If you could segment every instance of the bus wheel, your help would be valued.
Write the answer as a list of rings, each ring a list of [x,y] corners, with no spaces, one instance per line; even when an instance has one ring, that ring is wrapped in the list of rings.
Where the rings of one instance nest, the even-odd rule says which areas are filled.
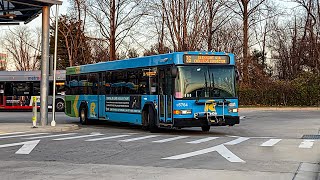
[[[83,126],[84,125],[88,124],[87,112],[87,108],[83,107],[81,107],[80,110],[80,122]]]
[[[204,125],[206,126],[202,126],[201,128],[203,132],[208,132],[210,130],[210,126],[208,125]]]
[[[147,118],[148,118],[147,120],[149,124],[149,130],[151,133],[155,133],[159,132],[159,130],[156,124],[156,118],[155,113],[151,106],[150,105],[148,114]]]
[[[64,106],[64,101],[60,99],[58,99],[57,98],[55,107],[57,112],[63,112],[65,107],[64,108],[65,104]]]

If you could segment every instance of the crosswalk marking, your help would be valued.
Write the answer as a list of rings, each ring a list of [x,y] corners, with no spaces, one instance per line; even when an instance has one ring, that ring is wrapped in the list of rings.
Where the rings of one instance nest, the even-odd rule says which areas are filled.
[[[240,137],[236,139],[228,142],[226,143],[223,144],[225,145],[235,145],[247,140],[251,138],[244,137]]]
[[[5,136],[1,136],[0,139],[5,139],[10,138],[21,137],[30,136],[37,135],[41,135],[50,134],[48,133],[35,133],[31,134],[27,134],[19,135]]]
[[[112,136],[99,138],[84,140],[87,141],[91,141],[89,142],[96,141],[105,140],[118,138],[123,137],[132,136],[130,135],[115,135],[117,136]]]
[[[171,138],[170,138],[154,141],[151,142],[157,143],[161,143],[168,142],[176,140],[186,138],[190,136],[179,136]]]
[[[13,132],[9,133],[6,133],[0,134],[0,136],[11,135],[20,134],[27,133],[29,132]]]
[[[45,138],[56,137],[63,136],[74,135],[78,133],[67,133],[65,134],[59,134],[53,135],[41,136],[33,137],[23,138],[26,139],[40,139]]]
[[[299,148],[312,148],[313,144],[314,144],[314,140],[305,140],[302,142],[301,143],[299,146]]]
[[[160,136],[158,135],[148,135],[150,136],[146,136],[134,138],[122,140],[119,141],[121,142],[130,142],[139,140],[151,138]]]
[[[80,136],[68,137],[64,138],[52,139],[58,141],[64,140],[77,139],[88,137],[99,136],[104,134],[96,133],[95,134],[85,135]]]
[[[197,144],[209,141],[219,138],[220,137],[206,137],[208,138],[203,138],[201,139],[188,142],[185,143],[193,144]]]
[[[260,146],[266,147],[270,147],[273,146],[282,140],[283,139],[271,139],[261,144]]]

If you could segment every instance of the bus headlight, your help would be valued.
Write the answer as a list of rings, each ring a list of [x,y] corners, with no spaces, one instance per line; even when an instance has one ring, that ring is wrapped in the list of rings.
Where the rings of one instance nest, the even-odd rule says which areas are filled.
[[[192,110],[175,110],[174,109],[173,114],[177,115],[181,115],[192,114]]]
[[[238,112],[238,108],[229,108],[229,112],[232,113],[237,113]]]

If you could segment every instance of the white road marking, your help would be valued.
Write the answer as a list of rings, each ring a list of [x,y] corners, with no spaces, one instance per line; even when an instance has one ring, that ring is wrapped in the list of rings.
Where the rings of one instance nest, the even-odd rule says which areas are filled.
[[[209,137],[205,138],[193,141],[187,142],[185,143],[193,144],[197,144],[205,142],[219,138],[220,137]]]
[[[150,136],[145,136],[141,137],[128,139],[122,140],[119,141],[121,142],[130,142],[139,140],[151,138],[160,136],[158,135],[148,135]]]
[[[266,147],[270,147],[273,146],[282,140],[283,139],[271,139],[261,144],[260,146]]]
[[[78,133],[67,133],[65,134],[61,134],[51,135],[43,136],[33,137],[23,138],[26,139],[40,139],[45,138],[56,137],[63,136],[74,135]]]
[[[172,160],[176,160],[183,159],[191,157],[208,153],[216,151],[217,152],[226,159],[231,162],[238,162],[245,163],[245,161],[244,161],[234,154],[229,150],[222,144],[221,145],[215,146],[213,147],[200,150],[188,153],[177,155],[169,157],[163,158],[161,159]]]
[[[244,137],[240,137],[232,141],[225,143],[223,144],[226,145],[235,145],[247,140],[251,138]]]
[[[37,145],[40,141],[41,140],[32,140],[34,141],[29,141],[16,143],[8,144],[0,145],[0,148],[9,147],[21,145],[24,145],[16,152],[14,153],[17,154],[30,154],[30,153]]]
[[[6,136],[1,136],[0,139],[5,139],[10,138],[21,137],[30,136],[37,135],[41,135],[50,134],[48,133],[35,133],[31,134],[26,134],[20,135]]]
[[[313,144],[314,144],[314,140],[302,140],[304,141],[300,143],[302,144],[299,145],[299,148],[312,148]]]
[[[118,138],[123,137],[132,136],[130,135],[115,135],[117,136],[112,136],[99,138],[84,140],[87,141],[91,141],[89,142],[96,141],[105,140]]]
[[[77,139],[89,137],[97,136],[104,135],[99,133],[93,133],[95,134],[85,135],[80,136],[68,137],[64,138],[52,139],[55,140],[59,141],[64,140]]]
[[[6,133],[0,134],[0,136],[9,135],[20,134],[27,133],[29,132],[14,132],[10,133]]]
[[[161,143],[168,142],[181,139],[189,137],[190,136],[179,136],[171,138],[170,138],[154,141],[151,142],[157,143]]]

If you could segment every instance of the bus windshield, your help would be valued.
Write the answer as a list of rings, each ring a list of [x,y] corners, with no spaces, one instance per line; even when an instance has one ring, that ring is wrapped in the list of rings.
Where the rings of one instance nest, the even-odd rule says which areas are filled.
[[[209,65],[200,65],[198,66],[179,66],[178,68],[179,72],[177,77],[175,81],[175,97],[178,98],[229,98],[236,97],[235,90],[235,66]]]

